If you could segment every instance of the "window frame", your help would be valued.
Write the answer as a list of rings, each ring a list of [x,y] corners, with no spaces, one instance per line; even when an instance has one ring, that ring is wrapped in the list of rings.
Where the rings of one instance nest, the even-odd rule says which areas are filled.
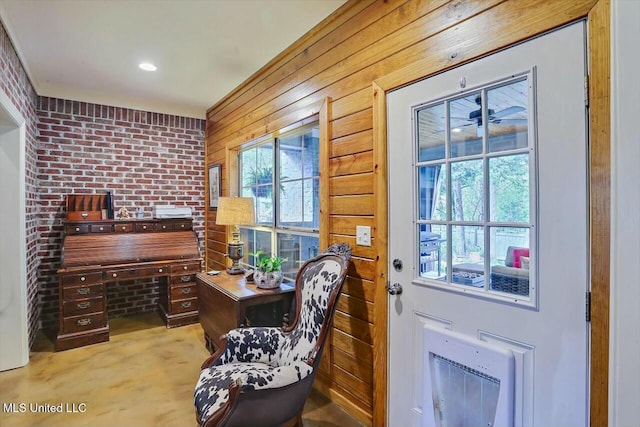
[[[321,217],[320,205],[322,180],[321,181],[322,126],[320,114],[314,114],[271,133],[259,137],[238,147],[234,154],[236,158],[236,173],[238,194],[242,194],[244,188],[252,188],[243,186],[241,153],[272,142],[272,196],[273,204],[271,219],[271,225],[257,224],[253,226],[241,226],[240,230],[249,230],[257,232],[266,232],[271,234],[270,242],[272,254],[278,255],[279,235],[291,235],[297,238],[313,237],[318,241],[316,253],[319,252],[321,237],[320,231]],[[281,200],[280,191],[273,191],[274,188],[280,188],[280,171],[279,140],[299,131],[304,134],[305,127],[308,131],[314,128],[318,130],[318,151],[316,169],[318,173],[310,178],[317,180],[318,192],[318,201],[316,209],[317,227],[291,226],[282,226],[279,216],[279,207]],[[246,268],[256,268],[249,261],[250,249],[239,262]],[[286,281],[295,281],[295,276],[284,277]],[[301,182],[310,177],[301,176]],[[301,261],[295,271],[297,272],[302,264]]]
[[[538,211],[537,204],[539,188],[537,154],[538,147],[537,134],[536,99],[536,73],[534,68],[436,98],[412,107],[411,114],[413,126],[412,133],[413,145],[412,192],[414,201],[413,218],[414,277],[412,284],[426,286],[496,301],[501,301],[525,307],[537,308],[539,303],[537,273],[539,267],[538,238]],[[420,225],[435,225],[444,227],[446,231],[443,241],[448,245],[444,262],[447,267],[452,265],[452,258],[453,227],[462,225],[471,227],[478,226],[483,227],[484,253],[484,282],[481,288],[453,282],[452,277],[452,268],[447,268],[444,277],[432,278],[421,276],[420,259]],[[529,193],[529,223],[519,223],[491,221],[489,191],[489,159],[528,153]],[[531,255],[531,263],[529,271],[529,296],[523,296],[492,290],[490,285],[491,261],[491,229],[502,227],[528,228],[529,232],[529,248]],[[500,151],[490,151],[489,145],[487,93],[493,89],[523,80],[527,82],[527,134],[528,142],[526,147]],[[455,163],[482,159],[484,217],[482,221],[456,221],[453,217],[451,195],[451,165]],[[480,92],[482,96],[482,118],[483,122],[482,149],[481,153],[464,156],[453,155],[451,151],[451,130],[450,109],[447,104],[475,92]],[[420,219],[420,167],[443,165],[446,183],[446,220]],[[443,103],[444,107],[444,157],[437,159],[419,160],[419,138],[418,111]]]

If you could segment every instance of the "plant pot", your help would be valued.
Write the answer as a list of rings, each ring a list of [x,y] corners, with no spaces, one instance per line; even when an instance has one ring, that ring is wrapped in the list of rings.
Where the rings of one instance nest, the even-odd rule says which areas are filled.
[[[257,269],[254,273],[254,281],[257,287],[263,289],[271,289],[278,288],[281,284],[283,280],[283,275],[282,271],[264,272]]]

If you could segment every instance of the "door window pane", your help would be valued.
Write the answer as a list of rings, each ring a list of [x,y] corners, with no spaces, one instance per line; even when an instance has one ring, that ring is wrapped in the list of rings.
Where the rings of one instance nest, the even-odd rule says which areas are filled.
[[[446,226],[433,224],[419,224],[418,228],[419,236],[419,273],[421,277],[436,279],[444,277],[446,273],[446,258],[447,260],[446,246],[442,243],[446,241]]]
[[[532,253],[530,251],[530,229],[523,227],[490,227],[491,252],[490,289],[496,291],[523,296],[529,296],[530,283],[529,285],[530,271],[533,267]]]
[[[481,154],[483,150],[482,145],[482,138],[484,130],[482,118],[482,97],[480,91],[461,98],[453,100],[448,103],[450,112],[450,157],[457,157]]]
[[[474,221],[476,222],[484,220],[484,192],[483,159],[474,160],[451,163],[451,188],[450,193],[452,207],[451,211],[452,221]]]
[[[489,158],[490,214],[490,220],[494,222],[521,223],[530,223],[530,210],[529,153]]]
[[[489,135],[488,143],[490,152],[509,150],[528,147],[528,119],[527,115],[528,95],[528,80],[521,80],[492,89],[487,91],[487,97],[489,124],[488,123]]]
[[[484,227],[478,226],[459,225],[457,226],[452,226],[452,282],[477,287],[484,287],[484,257],[485,253],[484,242]]]
[[[423,166],[418,167],[419,203],[419,220],[446,220],[446,169],[442,163],[437,165]]]
[[[444,159],[445,155],[445,135],[444,104],[440,103],[417,111],[417,147],[418,151],[417,156],[420,162],[435,160]]]

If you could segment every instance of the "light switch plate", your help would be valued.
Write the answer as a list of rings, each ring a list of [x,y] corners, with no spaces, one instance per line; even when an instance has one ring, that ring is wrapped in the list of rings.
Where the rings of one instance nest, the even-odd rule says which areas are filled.
[[[371,227],[367,226],[356,226],[356,244],[362,246],[371,246]]]

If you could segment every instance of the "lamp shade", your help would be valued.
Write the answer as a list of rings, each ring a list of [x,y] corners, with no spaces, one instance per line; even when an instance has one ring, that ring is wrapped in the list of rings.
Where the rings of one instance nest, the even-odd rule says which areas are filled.
[[[216,224],[223,225],[251,225],[255,224],[255,220],[254,199],[250,197],[219,197],[216,219]]]

